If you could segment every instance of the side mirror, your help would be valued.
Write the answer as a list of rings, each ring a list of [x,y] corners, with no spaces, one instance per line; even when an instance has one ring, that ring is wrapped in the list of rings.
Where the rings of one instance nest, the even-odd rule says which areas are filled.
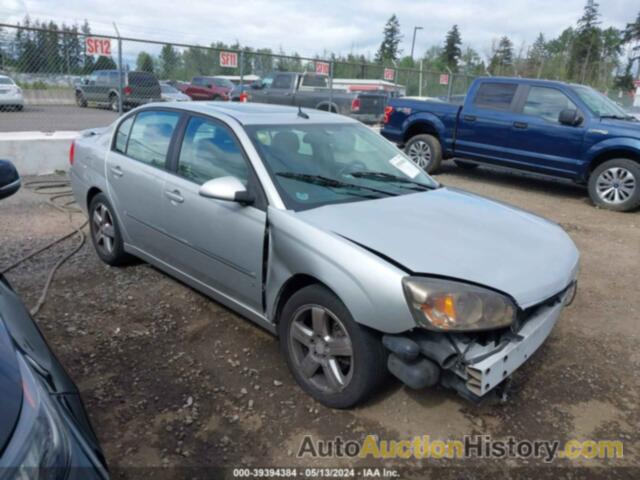
[[[577,110],[573,109],[565,109],[560,112],[558,119],[559,123],[570,126],[576,126],[582,124],[583,118],[579,114]]]
[[[0,199],[6,198],[12,195],[18,191],[21,185],[20,177],[13,163],[7,160],[0,160]]]
[[[251,82],[250,87],[251,89],[258,90],[262,88],[263,88],[263,84],[259,81],[257,81],[252,83]]]
[[[240,203],[244,205],[248,205],[253,203],[254,199],[240,180],[236,177],[231,176],[227,176],[210,180],[204,183],[199,190],[199,195],[209,198],[234,202]]]

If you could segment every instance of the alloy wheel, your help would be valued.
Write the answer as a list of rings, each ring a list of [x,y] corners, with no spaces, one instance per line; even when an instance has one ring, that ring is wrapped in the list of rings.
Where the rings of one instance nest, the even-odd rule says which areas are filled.
[[[115,242],[115,230],[112,216],[106,205],[99,203],[94,210],[92,221],[93,226],[92,231],[96,246],[101,249],[101,251],[107,255],[111,255],[113,251]]]
[[[297,310],[289,330],[289,345],[294,366],[306,381],[316,388],[327,393],[335,393],[345,389],[352,379],[354,367],[353,348],[348,332],[342,322],[330,311],[324,307],[317,305],[305,305]]]
[[[603,202],[610,204],[619,204],[624,202],[632,196],[637,186],[637,181],[631,171],[621,167],[612,167],[602,172],[598,177],[596,181],[596,190],[599,197]]]
[[[411,159],[416,165],[424,170],[426,170],[429,165],[431,161],[432,154],[431,153],[431,149],[428,143],[421,140],[419,140],[412,143],[407,153]]]

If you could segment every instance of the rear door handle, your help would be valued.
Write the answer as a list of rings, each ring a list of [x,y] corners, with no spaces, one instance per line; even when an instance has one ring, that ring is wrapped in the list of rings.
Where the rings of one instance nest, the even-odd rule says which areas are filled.
[[[173,202],[179,203],[183,203],[184,202],[184,198],[181,194],[179,190],[175,189],[177,190],[170,191],[166,190],[165,192],[165,196]]]
[[[517,121],[513,123],[513,125],[514,127],[520,129],[524,129],[528,128],[528,124],[524,122],[517,122]]]
[[[476,116],[470,115],[464,115],[463,117],[465,121],[467,121],[472,122],[476,120]]]
[[[122,177],[124,173],[119,165],[114,167],[112,167],[111,170],[112,174],[117,177]]]

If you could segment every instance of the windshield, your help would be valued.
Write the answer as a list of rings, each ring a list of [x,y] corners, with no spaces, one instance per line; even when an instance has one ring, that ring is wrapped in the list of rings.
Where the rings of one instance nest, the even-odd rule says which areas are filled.
[[[179,93],[179,91],[173,87],[169,85],[165,84],[161,84],[161,92],[167,94],[172,94]]]
[[[594,114],[600,116],[608,116],[625,118],[629,115],[620,107],[604,95],[589,87],[583,86],[575,86],[573,89],[581,99]]]
[[[0,85],[14,85],[13,81],[10,78],[6,77],[0,77]]]
[[[247,126],[246,130],[264,162],[287,208],[298,211],[331,204],[409,194],[437,188],[438,183],[416,166],[398,149],[367,127],[357,124],[346,123],[342,124],[278,125],[259,125]]]
[[[234,85],[230,80],[222,78],[214,78],[213,80],[215,85],[221,87],[226,88],[230,88],[230,89],[234,88]]]

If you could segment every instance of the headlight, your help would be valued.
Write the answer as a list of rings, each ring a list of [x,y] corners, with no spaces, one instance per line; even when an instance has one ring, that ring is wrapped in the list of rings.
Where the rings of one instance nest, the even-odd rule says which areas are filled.
[[[413,277],[404,277],[403,284],[405,293],[414,317],[419,325],[428,329],[442,331],[472,331],[494,329],[510,325],[513,321],[517,310],[513,301],[506,296],[491,290],[463,283],[429,278]]]
[[[11,449],[10,460],[11,464],[7,466],[11,473],[11,478],[22,480],[31,479],[57,479],[68,469],[69,461],[69,446],[63,421],[48,394],[39,383],[22,357],[18,355],[23,384],[23,405],[20,420],[6,453]]]

